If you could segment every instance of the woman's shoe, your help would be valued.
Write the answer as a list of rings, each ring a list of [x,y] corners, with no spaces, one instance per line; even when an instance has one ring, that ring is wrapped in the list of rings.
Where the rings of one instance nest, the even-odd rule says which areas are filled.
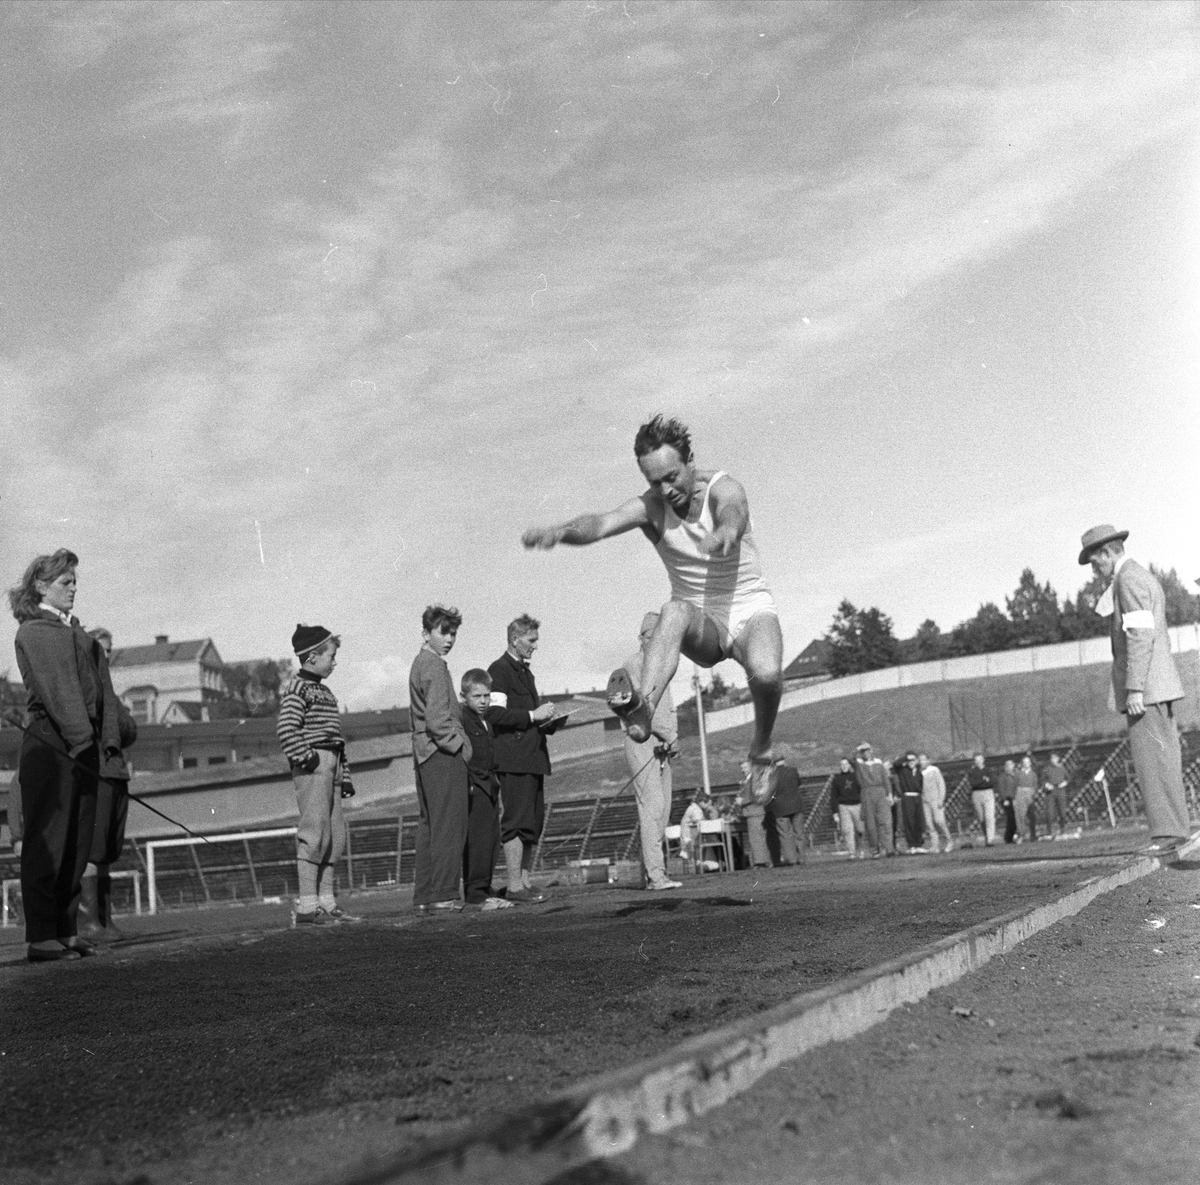
[[[27,962],[34,963],[73,960],[77,960],[84,956],[79,951],[58,945],[54,948],[40,948],[30,945],[27,951]]]

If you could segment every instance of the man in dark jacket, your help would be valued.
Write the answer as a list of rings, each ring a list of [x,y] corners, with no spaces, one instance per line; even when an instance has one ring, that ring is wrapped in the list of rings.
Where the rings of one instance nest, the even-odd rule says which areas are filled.
[[[908,751],[903,760],[896,764],[895,771],[899,790],[901,821],[909,854],[925,852],[924,837],[923,781],[916,754]]]
[[[534,852],[544,824],[544,777],[551,772],[546,736],[555,729],[552,722],[535,726],[498,725],[495,730],[494,751],[502,804],[501,838],[508,872],[506,897],[524,903],[543,901],[545,896],[533,887],[530,875]],[[538,644],[540,622],[524,613],[507,626],[507,651],[487,668],[492,681],[491,705],[533,712],[538,706],[539,695],[529,664]]]
[[[843,756],[839,769],[831,778],[831,802],[835,822],[838,826],[851,858],[865,858],[865,849],[857,849],[857,840],[863,836],[864,828],[859,780],[850,759]]]
[[[995,783],[986,768],[983,753],[975,753],[973,760],[973,765],[968,771],[968,780],[975,814],[984,832],[986,846],[991,846],[995,839]]]
[[[776,761],[775,779],[776,791],[766,808],[774,820],[780,848],[780,857],[783,863],[789,865],[802,863],[804,851],[803,831],[804,823],[799,775],[796,769],[788,765],[781,758]]]

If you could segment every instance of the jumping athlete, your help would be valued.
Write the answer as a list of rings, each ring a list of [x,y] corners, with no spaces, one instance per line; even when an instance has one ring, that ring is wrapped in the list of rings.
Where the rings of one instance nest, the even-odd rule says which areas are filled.
[[[761,571],[744,488],[725,472],[696,468],[688,429],[677,420],[657,416],[639,428],[634,441],[635,459],[650,489],[606,513],[584,514],[560,525],[526,531],[521,540],[526,548],[548,550],[559,544],[586,545],[639,527],[664,561],[672,589],[647,647],[640,685],[635,688],[623,667],[613,672],[606,693],[610,707],[625,720],[629,737],[636,742],[650,737],[653,711],[676,672],[680,654],[706,669],[729,657],[745,669],[755,711],[755,731],[749,753],[752,793],[756,803],[766,803],[773,793],[772,732],[782,692],[782,639],[776,606]]]

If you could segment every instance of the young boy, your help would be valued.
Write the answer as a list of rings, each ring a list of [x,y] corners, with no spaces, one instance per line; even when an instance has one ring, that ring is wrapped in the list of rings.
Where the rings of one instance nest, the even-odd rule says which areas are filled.
[[[462,722],[471,746],[471,755],[467,763],[469,782],[468,829],[463,869],[464,896],[467,905],[490,911],[512,907],[515,902],[492,895],[491,880],[500,849],[499,785],[493,748],[493,727],[527,728],[552,718],[555,706],[550,701],[531,711],[490,705],[492,679],[486,670],[472,669],[465,673],[461,682],[463,710]]]
[[[294,925],[317,925],[358,920],[342,910],[335,899],[335,867],[346,849],[346,827],[341,800],[354,794],[347,763],[336,698],[323,682],[334,670],[340,639],[324,627],[299,624],[292,637],[292,646],[301,667],[281,695],[277,734],[283,751],[291,765],[300,816],[297,834],[297,865],[300,895],[293,917]]]

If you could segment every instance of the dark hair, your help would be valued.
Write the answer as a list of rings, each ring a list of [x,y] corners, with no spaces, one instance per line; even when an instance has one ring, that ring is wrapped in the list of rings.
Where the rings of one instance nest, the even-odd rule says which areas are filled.
[[[79,562],[78,557],[68,549],[60,548],[52,554],[38,556],[28,566],[20,582],[7,592],[13,615],[19,623],[30,620],[37,616],[39,603],[43,599],[36,586],[38,582],[51,583],[65,572],[75,568]]]
[[[434,604],[426,607],[422,616],[422,628],[427,632],[434,632],[440,625],[445,625],[456,631],[462,626],[462,616],[456,607]]]
[[[640,426],[635,437],[634,446],[635,457],[640,458],[664,446],[672,446],[678,454],[682,462],[687,463],[692,460],[692,449],[689,429],[676,418],[664,419],[661,414],[656,414],[651,420]]]
[[[529,614],[523,613],[511,622],[507,628],[507,638],[509,645],[519,638],[527,636],[540,628],[540,622]]]
[[[464,694],[471,688],[478,688],[490,690],[492,686],[492,679],[487,671],[479,668],[474,668],[466,671],[461,680],[461,689]]]

